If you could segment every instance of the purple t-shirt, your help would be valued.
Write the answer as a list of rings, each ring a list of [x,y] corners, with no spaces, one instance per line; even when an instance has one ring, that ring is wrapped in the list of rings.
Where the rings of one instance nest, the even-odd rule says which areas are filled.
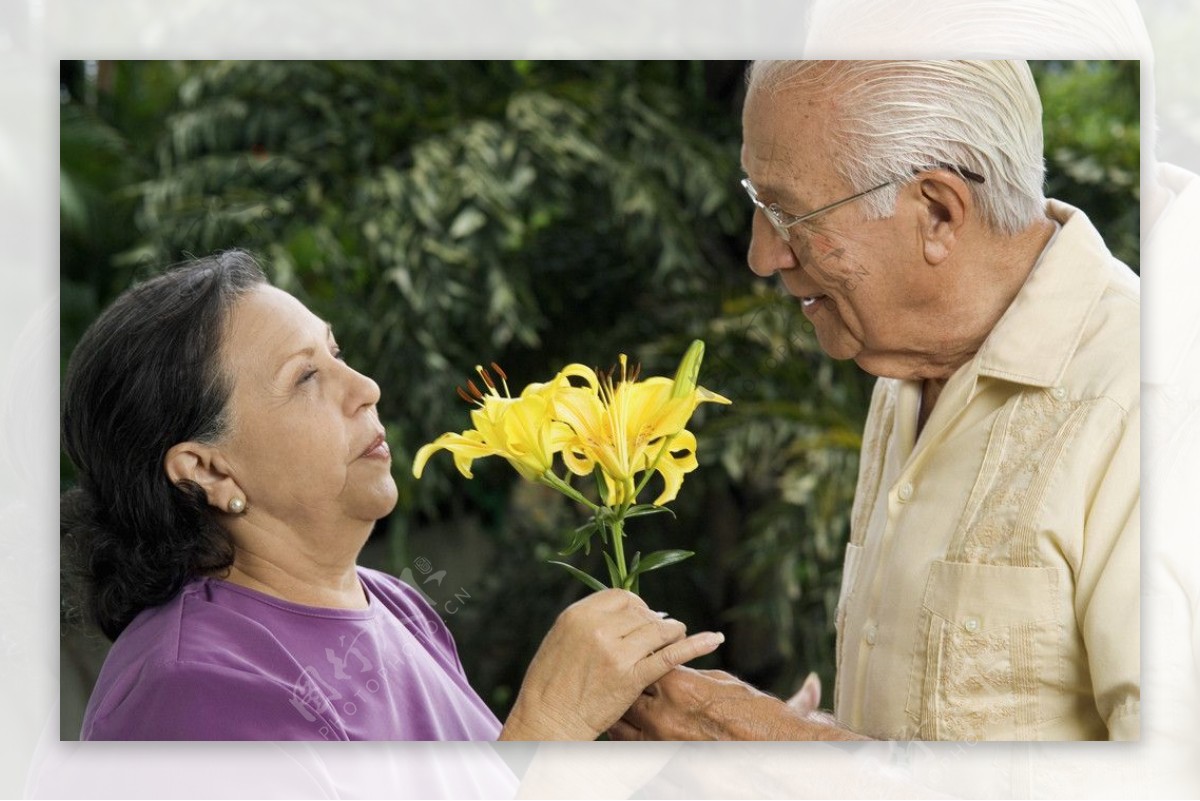
[[[118,638],[107,657],[88,704],[80,737],[85,740],[495,740],[502,726],[467,682],[452,638],[439,617],[418,592],[396,578],[360,567],[358,572],[370,603],[364,610],[331,609],[298,605],[215,578],[190,581],[169,603],[143,611]]]

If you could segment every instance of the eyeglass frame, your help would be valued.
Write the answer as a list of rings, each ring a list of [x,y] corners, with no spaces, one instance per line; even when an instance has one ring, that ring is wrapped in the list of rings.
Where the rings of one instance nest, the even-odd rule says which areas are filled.
[[[794,215],[782,209],[777,203],[765,204],[760,200],[756,189],[748,177],[743,177],[740,183],[756,207],[761,210],[784,241],[790,242],[790,228],[809,219],[847,204],[864,196],[896,183],[900,178],[890,180],[881,184],[802,215]],[[926,168],[913,168],[914,176],[924,170],[938,167],[954,171],[964,178],[980,184],[985,182],[984,176],[962,167],[939,163]]]

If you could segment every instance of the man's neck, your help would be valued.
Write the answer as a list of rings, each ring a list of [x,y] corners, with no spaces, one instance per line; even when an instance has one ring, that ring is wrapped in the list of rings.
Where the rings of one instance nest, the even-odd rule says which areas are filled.
[[[1017,296],[1057,229],[1056,223],[1048,218],[1043,218],[1014,237],[999,239],[986,252],[990,255],[975,266],[964,283],[963,306],[967,311],[962,317],[961,329],[964,333],[956,350],[922,376],[922,396],[917,426],[918,436],[931,415],[943,388],[951,375],[974,356]]]
[[[949,344],[942,358],[930,364],[932,369],[920,377],[943,383],[960,367],[973,358],[1019,293],[1056,230],[1056,223],[1044,217],[1013,237],[988,236],[988,240],[973,248],[964,248],[968,252],[982,252],[983,258],[962,264],[957,290],[946,314],[947,327],[954,334],[947,340]]]
[[[916,436],[919,437],[929,418],[945,384],[946,379],[927,379],[922,382],[922,391],[918,414]]]

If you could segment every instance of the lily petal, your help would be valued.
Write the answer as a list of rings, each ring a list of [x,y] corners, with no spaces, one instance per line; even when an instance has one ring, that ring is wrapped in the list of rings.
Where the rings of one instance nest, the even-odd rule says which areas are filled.
[[[652,503],[656,506],[662,506],[675,499],[683,481],[684,475],[696,469],[698,464],[695,454],[696,440],[691,432],[683,429],[670,442],[668,450],[660,456],[654,469],[664,478],[664,490]]]
[[[495,449],[487,447],[478,431],[469,430],[459,434],[449,432],[442,435],[432,442],[420,447],[414,460],[413,469],[413,476],[419,479],[429,458],[438,450],[449,450],[454,457],[455,463],[460,473],[469,479],[473,477],[470,469],[473,460],[495,454]]]

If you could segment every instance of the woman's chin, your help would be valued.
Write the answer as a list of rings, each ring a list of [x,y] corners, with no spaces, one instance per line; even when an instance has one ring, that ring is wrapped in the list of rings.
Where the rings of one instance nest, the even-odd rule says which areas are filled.
[[[389,474],[388,479],[370,488],[370,492],[357,503],[358,518],[377,521],[386,517],[395,509],[398,499],[398,490],[394,480]]]

